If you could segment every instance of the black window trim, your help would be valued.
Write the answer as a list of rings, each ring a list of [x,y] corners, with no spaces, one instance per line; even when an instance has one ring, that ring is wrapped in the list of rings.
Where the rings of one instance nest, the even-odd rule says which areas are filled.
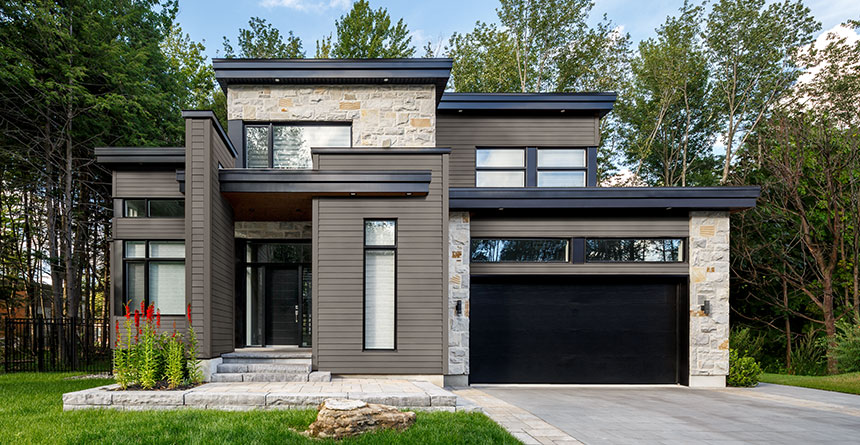
[[[247,139],[247,128],[251,127],[268,128],[267,149],[268,163],[268,167],[253,167],[256,168],[274,168],[274,154],[273,150],[274,140],[274,127],[277,126],[346,126],[350,129],[349,139],[351,148],[353,145],[353,122],[348,119],[343,121],[243,121],[242,132],[242,148],[243,168],[248,168]]]
[[[144,302],[147,308],[150,304],[149,285],[149,266],[150,262],[156,262],[161,263],[166,262],[181,263],[186,264],[186,258],[150,258],[149,247],[151,242],[168,242],[181,243],[185,244],[185,240],[169,239],[124,239],[122,242],[122,259],[123,287],[122,296],[123,300],[117,308],[118,315],[123,315],[123,306],[130,302],[128,294],[129,287],[128,264],[144,264]],[[144,256],[140,258],[129,258],[127,255],[127,243],[144,242]],[[162,315],[169,316],[186,316],[184,312],[180,314],[166,313],[162,313]],[[129,308],[132,314],[136,308],[130,306]],[[185,295],[186,303],[182,306],[187,308],[187,295]],[[186,280],[188,279],[186,270]]]
[[[362,222],[362,237],[363,241],[362,260],[362,352],[396,352],[398,345],[398,331],[397,327],[398,321],[398,254],[397,249],[399,236],[399,232],[398,228],[399,224],[398,218],[394,217],[374,217],[370,218],[364,218]],[[394,252],[394,319],[393,323],[394,333],[394,337],[393,348],[366,348],[366,327],[367,323],[366,314],[366,281],[367,275],[366,262],[368,250],[385,250]],[[366,237],[367,233],[366,228],[366,223],[375,221],[394,221],[394,245],[376,245],[368,246]]]
[[[585,237],[584,254],[584,260],[586,264],[683,264],[688,263],[689,259],[688,237],[642,237],[616,236],[614,237]],[[623,261],[601,260],[589,260],[588,255],[589,251],[588,244],[588,240],[679,240],[681,244],[680,254],[682,255],[682,261]]]
[[[470,264],[571,264],[573,257],[572,247],[573,243],[571,237],[500,237],[496,236],[494,237],[480,237],[470,238],[469,248],[470,246],[469,259]],[[567,258],[566,260],[542,261],[472,261],[472,251],[471,247],[474,240],[536,240],[534,241],[561,240],[566,241],[567,245],[565,249]]]
[[[538,187],[538,172],[583,172],[583,186],[569,187],[560,188],[586,188],[591,181],[589,167],[593,150],[591,146],[548,146],[526,145],[524,146],[476,146],[475,167],[475,187],[491,189],[500,187],[486,186],[478,186],[477,180],[478,172],[483,171],[508,171],[523,172],[524,184],[522,188],[559,188],[557,187]],[[524,167],[481,167],[477,165],[477,150],[523,150]],[[582,150],[584,154],[584,167],[538,167],[538,150],[572,150]]]
[[[173,201],[182,202],[183,210],[185,205],[185,198],[135,198],[122,198],[122,217],[127,218],[132,218],[136,219],[145,218],[168,219],[180,219],[184,218],[184,213],[181,217],[151,216],[150,202],[155,201]],[[128,201],[144,201],[145,212],[145,216],[128,216]]]

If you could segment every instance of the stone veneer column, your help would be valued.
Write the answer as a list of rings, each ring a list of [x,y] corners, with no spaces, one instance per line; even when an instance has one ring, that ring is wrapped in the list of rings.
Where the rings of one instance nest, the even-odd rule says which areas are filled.
[[[448,273],[448,310],[449,314],[448,337],[448,373],[445,377],[445,386],[468,386],[469,362],[469,294],[470,270],[469,266],[470,250],[470,212],[450,212],[449,216]],[[456,305],[459,300],[462,306],[462,313],[457,316]]]
[[[689,367],[690,387],[725,387],[728,371],[729,347],[729,213],[724,211],[697,211],[690,213],[689,259],[690,269],[690,346]]]

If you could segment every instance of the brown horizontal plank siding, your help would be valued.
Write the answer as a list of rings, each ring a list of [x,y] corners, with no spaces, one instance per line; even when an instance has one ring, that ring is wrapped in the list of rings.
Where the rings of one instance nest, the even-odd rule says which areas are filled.
[[[179,189],[179,184],[176,179],[175,171],[169,170],[160,170],[156,171],[114,171],[114,197],[119,198],[182,198],[183,196]]]
[[[127,218],[119,217],[113,219],[113,239],[180,240],[184,239],[185,231],[185,223],[184,218]]]
[[[320,154],[318,160],[320,170],[432,170],[430,194],[420,197],[365,198],[318,198],[314,200],[313,242],[314,248],[314,361],[317,369],[343,374],[440,374],[444,372],[445,324],[444,317],[446,292],[445,261],[442,246],[446,246],[445,231],[447,216],[444,155],[397,155],[393,154],[333,155]],[[392,218],[398,221],[397,236],[396,351],[363,351],[363,222],[365,218]]]
[[[599,119],[595,117],[572,116],[568,117],[526,116],[515,117],[509,116],[475,116],[440,114],[437,118],[437,127],[436,142],[438,147],[448,147],[452,149],[450,156],[450,187],[475,187],[475,147],[538,146],[552,147],[563,146],[596,146],[599,141]]]

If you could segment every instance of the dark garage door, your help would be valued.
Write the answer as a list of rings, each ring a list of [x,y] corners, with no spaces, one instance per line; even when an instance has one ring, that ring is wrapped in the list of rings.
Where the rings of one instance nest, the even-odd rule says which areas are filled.
[[[472,277],[470,304],[470,382],[478,383],[678,383],[678,304],[681,293],[679,281],[665,278],[605,277],[600,278],[523,276],[519,277]]]

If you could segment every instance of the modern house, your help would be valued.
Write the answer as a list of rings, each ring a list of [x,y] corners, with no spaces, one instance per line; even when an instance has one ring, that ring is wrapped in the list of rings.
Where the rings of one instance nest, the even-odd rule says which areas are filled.
[[[222,128],[211,111],[185,111],[186,141],[184,148],[97,148],[97,161],[112,169],[114,208],[111,272],[115,316],[120,318],[124,301],[155,303],[164,315],[162,327],[184,329],[188,304],[213,380],[251,379],[252,363],[270,363],[283,355],[256,356],[257,362],[239,363],[243,351],[266,351],[260,347],[291,346],[308,358],[308,369],[342,375],[408,375],[459,386],[470,383],[675,383],[693,386],[724,386],[728,367],[729,305],[729,213],[754,206],[760,190],[754,187],[622,188],[598,187],[596,169],[601,119],[614,108],[615,93],[494,94],[445,92],[452,64],[451,59],[300,60],[214,60],[215,76],[227,95],[228,125]]]

